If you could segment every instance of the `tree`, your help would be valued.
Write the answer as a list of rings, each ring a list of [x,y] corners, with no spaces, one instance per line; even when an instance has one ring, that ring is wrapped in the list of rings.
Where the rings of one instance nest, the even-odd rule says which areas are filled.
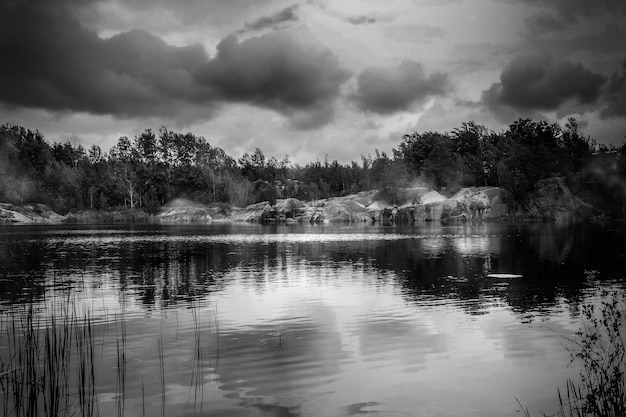
[[[427,178],[431,180],[435,187],[438,189],[452,185],[458,182],[459,164],[450,149],[449,144],[442,140],[435,143],[422,165],[421,173]]]
[[[81,161],[87,157],[84,148],[79,144],[75,149],[69,141],[62,144],[56,143],[52,146],[51,150],[53,158],[57,161],[64,163],[68,167],[76,169]]]
[[[545,121],[535,122],[529,119],[518,119],[509,126],[507,130],[502,133],[497,143],[501,155],[498,164],[498,177],[501,185],[510,190],[516,200],[521,202],[527,198],[534,186],[539,180],[564,173],[563,164],[564,157],[561,139],[562,133],[559,124],[549,124]],[[510,175],[503,175],[504,166]],[[511,179],[503,183],[503,178]]]
[[[158,144],[156,136],[151,129],[147,129],[139,135],[134,137],[134,147],[137,151],[138,159],[145,164],[152,164],[156,163],[158,155]]]
[[[574,117],[569,117],[561,138],[566,170],[570,172],[579,172],[588,164],[596,145],[590,137],[584,137],[579,130],[578,123]]]
[[[276,187],[268,182],[261,180],[257,180],[254,184],[254,188],[255,202],[268,201],[270,205],[276,205],[277,194]]]
[[[512,123],[504,134],[510,148],[508,164],[524,173],[532,185],[538,180],[555,175],[561,172],[561,163],[563,155],[560,147],[561,130],[558,124],[549,124],[545,121],[535,122],[529,119],[519,119]]]
[[[488,185],[488,176],[485,169],[488,165],[487,154],[487,141],[494,133],[484,126],[476,124],[472,121],[466,123],[462,123],[460,127],[453,130],[451,134],[454,153],[458,155],[461,170],[460,181],[465,185]]]
[[[239,165],[243,176],[254,182],[260,179],[263,180],[268,180],[265,170],[266,167],[265,162],[265,156],[262,150],[257,147],[252,155],[245,153],[239,160]]]
[[[117,144],[113,146],[110,152],[110,158],[113,165],[113,172],[118,181],[120,188],[124,189],[125,198],[123,200],[125,207],[127,202],[132,210],[137,203],[137,189],[136,184],[138,180],[136,172],[137,164],[139,158],[139,154],[126,136],[122,136],[118,140]]]
[[[63,211],[88,207],[94,209],[125,205],[154,212],[173,196],[185,195],[206,203],[223,202],[245,205],[260,199],[274,201],[282,190],[283,196],[318,199],[377,188],[382,189],[395,201],[399,189],[418,177],[428,180],[437,188],[463,185],[499,185],[510,190],[519,202],[524,202],[539,179],[555,175],[566,175],[575,193],[596,193],[599,206],[622,210],[624,178],[626,174],[626,150],[596,144],[591,138],[582,134],[575,119],[571,117],[563,130],[558,124],[518,119],[498,134],[473,122],[463,123],[451,132],[415,132],[405,135],[391,157],[375,149],[375,156],[361,156],[361,161],[343,165],[327,156],[302,166],[290,162],[287,155],[281,161],[273,157],[267,158],[259,147],[236,161],[220,148],[211,146],[205,138],[189,133],[177,133],[162,126],[156,134],[148,128],[132,140],[123,135],[107,154],[94,144],[88,150],[70,141],[49,145],[40,133],[8,124],[0,127],[0,199],[13,202],[44,201]]]
[[[420,133],[414,132],[404,136],[403,140],[397,149],[394,149],[394,158],[403,160],[412,174],[417,177],[421,174],[424,165],[434,147],[438,144],[445,146],[452,146],[450,138],[447,133],[431,132]]]

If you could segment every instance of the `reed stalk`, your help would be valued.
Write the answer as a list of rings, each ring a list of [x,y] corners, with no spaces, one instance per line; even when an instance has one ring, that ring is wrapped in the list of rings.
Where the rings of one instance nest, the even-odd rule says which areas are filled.
[[[98,390],[99,384],[107,378],[104,370],[99,381],[98,364],[104,357],[104,344],[110,345],[110,334],[115,336],[113,360],[117,365],[115,380],[115,409],[118,416],[124,417],[129,386],[128,364],[129,350],[126,321],[124,310],[111,321],[105,317],[101,326],[88,310],[84,312],[68,299],[41,305],[32,304],[21,309],[17,308],[9,313],[0,313],[0,399],[0,415],[8,417],[25,417],[46,416],[63,417],[78,416],[93,417],[101,415],[99,394],[109,394]],[[192,356],[191,384],[189,402],[193,401],[194,413],[198,405],[201,414],[204,401],[204,370],[203,334],[198,310],[195,306],[192,310],[194,345]],[[158,369],[161,416],[165,417],[166,399],[165,339],[162,331],[157,341]],[[150,414],[150,404],[146,402],[146,395],[151,395],[142,375],[141,380],[134,382],[141,385],[141,399],[142,415]],[[217,347],[219,353],[219,326],[216,309],[215,316]]]
[[[116,403],[118,415],[119,417],[123,417],[125,405],[126,363],[126,326],[123,313],[119,320],[119,333],[117,334],[116,343],[117,365],[116,369],[117,383],[117,388]]]
[[[567,338],[569,343],[566,347],[570,353],[571,361],[582,365],[577,380],[567,379],[565,391],[557,390],[559,405],[554,414],[542,414],[546,417],[626,417],[626,346],[623,335],[626,306],[626,293],[618,291],[609,292],[603,289],[600,293],[600,302],[596,304],[590,302],[582,306],[583,325],[576,333],[574,338]],[[529,411],[522,406],[522,411],[526,417],[529,417]]]

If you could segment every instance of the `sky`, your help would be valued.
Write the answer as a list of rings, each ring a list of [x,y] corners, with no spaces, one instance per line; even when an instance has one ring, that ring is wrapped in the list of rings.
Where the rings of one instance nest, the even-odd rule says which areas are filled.
[[[87,147],[96,144],[106,151],[122,136],[133,137],[147,128],[192,132],[236,158],[259,147],[266,155],[303,164],[326,158],[346,163],[379,150],[390,153],[406,133],[432,131],[450,131],[471,120],[499,132],[521,116],[565,124],[568,117],[576,117],[583,131],[600,143],[622,145],[626,136],[626,25],[626,1],[617,0],[287,0],[0,0],[0,123],[12,123],[39,130],[50,142],[70,141]]]

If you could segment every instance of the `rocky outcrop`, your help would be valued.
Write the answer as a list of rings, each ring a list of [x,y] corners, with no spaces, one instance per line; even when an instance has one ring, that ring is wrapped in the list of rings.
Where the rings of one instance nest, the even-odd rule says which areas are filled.
[[[264,213],[270,211],[272,207],[267,201],[246,206],[245,208],[235,208],[233,212],[233,221],[238,222],[260,222],[263,217],[264,217]]]
[[[457,216],[461,216],[468,220],[491,220],[500,219],[506,217],[509,211],[509,206],[506,202],[508,199],[508,194],[504,189],[497,187],[467,187],[458,191],[451,199],[458,202],[457,208],[450,213],[450,219],[454,219]]]
[[[412,192],[406,194],[406,199],[394,205],[377,201],[367,207],[373,214],[373,219],[381,223],[393,222],[398,223],[409,223],[427,221],[473,221],[498,219],[506,216],[508,212],[508,205],[504,202],[507,194],[503,189],[496,187],[468,187],[462,189],[454,195],[449,198],[433,190],[426,188],[420,188],[408,189]]]
[[[367,210],[365,205],[358,199],[347,197],[339,197],[324,200],[320,200],[308,207],[301,221],[309,221],[315,223],[339,222],[356,223],[371,222],[372,218],[371,213]]]
[[[273,205],[266,201],[240,208],[225,204],[214,204],[206,205],[181,198],[176,199],[163,206],[156,217],[157,221],[168,223],[249,222],[290,224],[303,223],[366,223],[377,222],[381,224],[398,223],[407,224],[432,221],[454,222],[494,220],[511,218],[518,219],[541,219],[559,221],[579,221],[596,214],[596,210],[572,193],[562,178],[551,178],[540,181],[526,203],[512,208],[510,195],[500,187],[465,187],[449,198],[427,187],[418,187],[396,190],[392,193],[387,190],[363,192],[347,196],[304,202],[294,198],[280,199]],[[59,215],[43,204],[19,206],[0,202],[0,223],[49,223],[65,221],[82,221],[79,213],[68,217]],[[117,219],[99,215],[114,212],[102,211],[102,213],[88,213],[84,215],[86,221],[113,222]],[[155,218],[144,213],[150,219],[135,218],[137,211],[133,210],[123,218],[133,221],[154,221]]]
[[[270,212],[273,217],[278,221],[283,222],[288,222],[292,223],[298,221],[300,217],[304,214],[307,204],[298,199],[292,198],[288,198],[286,199],[277,200],[276,204],[274,207],[275,213]]]
[[[206,206],[208,212],[212,219],[212,222],[232,222],[234,214],[235,209],[232,205],[225,203],[213,203]]]
[[[384,192],[363,192],[348,196],[305,202],[294,198],[280,199],[273,205],[268,202],[262,202],[250,205],[244,208],[236,208],[225,204],[206,206],[186,200],[178,199],[166,205],[158,216],[161,221],[174,222],[199,222],[222,221],[293,224],[300,223],[329,223],[333,222],[356,223],[378,222],[382,224],[395,223],[411,224],[417,222],[439,221],[447,222],[484,221],[516,218],[509,193],[504,189],[497,187],[465,187],[449,198],[425,186],[401,190],[396,194],[393,202],[389,202]],[[592,208],[573,195],[561,179],[549,179],[541,182],[526,211],[530,216],[556,220],[579,220],[587,216],[592,212]]]
[[[371,215],[365,208],[364,204],[360,202],[362,195],[357,195],[319,200],[309,203],[293,198],[277,200],[274,207],[267,202],[256,203],[240,209],[235,209],[233,216],[234,221],[256,222],[263,223],[284,223],[288,224],[303,223],[353,222],[371,222]]]
[[[587,218],[593,215],[596,211],[593,207],[574,195],[561,177],[555,177],[539,181],[529,199],[527,209],[531,216],[538,218],[563,222],[579,221]]]
[[[236,209],[233,214],[233,221],[253,222],[266,223],[287,222],[287,219],[292,219],[288,222],[292,222],[297,216],[301,216],[306,205],[303,201],[291,198],[278,200],[274,206],[270,205],[269,202],[262,202],[250,205],[244,208]]]
[[[58,223],[64,221],[66,217],[53,211],[47,206],[43,204],[30,204],[22,206],[19,206],[7,203],[0,203],[0,223]]]
[[[156,217],[160,222],[169,223],[208,223],[212,222],[212,217],[210,214],[210,209],[205,205],[182,198],[176,198],[162,207],[159,213]]]

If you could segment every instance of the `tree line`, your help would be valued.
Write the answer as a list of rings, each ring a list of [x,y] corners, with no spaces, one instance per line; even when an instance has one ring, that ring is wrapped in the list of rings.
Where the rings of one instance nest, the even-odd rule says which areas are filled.
[[[327,158],[302,165],[290,162],[288,155],[281,159],[269,158],[258,148],[236,160],[220,148],[212,145],[203,137],[188,133],[175,132],[163,127],[156,131],[148,129],[131,139],[123,135],[107,153],[95,144],[86,150],[77,140],[51,144],[40,133],[21,126],[7,124],[0,126],[0,201],[22,204],[36,202],[45,203],[61,213],[82,210],[141,209],[149,213],[156,213],[162,205],[176,197],[184,197],[207,204],[226,203],[238,206],[290,197],[313,200],[377,189],[392,194],[400,188],[419,184],[450,193],[462,186],[498,186],[509,190],[513,201],[524,202],[540,179],[556,176],[565,177],[572,190],[615,212],[623,211],[626,198],[626,144],[618,148],[601,145],[582,133],[575,119],[570,119],[564,128],[555,123],[520,118],[499,133],[473,122],[467,122],[449,132],[415,132],[405,135],[391,154],[375,150],[374,155],[361,155],[360,161],[343,164]]]

